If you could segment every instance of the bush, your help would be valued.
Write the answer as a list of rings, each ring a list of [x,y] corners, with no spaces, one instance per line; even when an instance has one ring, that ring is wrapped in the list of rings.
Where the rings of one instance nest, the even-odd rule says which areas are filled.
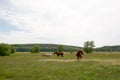
[[[2,43],[0,45],[0,56],[9,56],[11,52],[11,48],[10,45]]]
[[[38,45],[36,45],[32,47],[30,52],[33,53],[39,53],[40,51],[40,46]]]

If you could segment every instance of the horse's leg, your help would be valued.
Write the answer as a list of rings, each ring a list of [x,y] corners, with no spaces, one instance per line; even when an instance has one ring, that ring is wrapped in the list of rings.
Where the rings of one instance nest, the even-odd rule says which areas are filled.
[[[63,57],[63,54],[60,56]]]
[[[77,59],[80,60],[81,60],[81,56],[77,56]]]
[[[80,55],[79,60],[81,60],[81,56]]]
[[[81,54],[80,58],[82,59],[83,57]]]
[[[77,60],[79,60],[79,56],[77,56]]]
[[[83,57],[84,56],[81,56],[81,60]]]

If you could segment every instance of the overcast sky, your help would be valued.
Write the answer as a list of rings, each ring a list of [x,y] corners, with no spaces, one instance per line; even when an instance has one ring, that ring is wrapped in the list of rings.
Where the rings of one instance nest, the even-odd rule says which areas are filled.
[[[97,48],[103,46],[108,45],[120,45],[120,0],[0,0],[0,43],[11,43],[9,44],[18,43],[47,43],[62,44],[78,46],[83,46],[84,41],[94,41]]]

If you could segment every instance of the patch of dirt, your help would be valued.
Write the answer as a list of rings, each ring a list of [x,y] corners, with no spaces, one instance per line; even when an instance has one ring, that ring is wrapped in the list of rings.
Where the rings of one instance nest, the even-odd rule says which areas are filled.
[[[107,63],[111,63],[113,65],[120,65],[120,59],[83,59],[78,61],[83,61],[81,62],[86,61],[94,61],[101,62],[104,63],[102,62]],[[63,62],[72,62],[77,61],[79,60],[73,59],[40,59],[40,61],[50,61]]]
[[[77,60],[74,59],[40,59],[43,61],[51,61],[64,62],[72,62]]]

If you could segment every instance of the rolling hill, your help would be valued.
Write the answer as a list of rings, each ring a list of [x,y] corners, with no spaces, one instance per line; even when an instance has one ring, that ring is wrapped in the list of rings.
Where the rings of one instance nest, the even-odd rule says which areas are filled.
[[[12,44],[16,49],[17,52],[29,52],[31,48],[35,45],[39,45],[40,47],[40,51],[43,52],[53,52],[57,51],[58,46],[62,45],[60,44]],[[120,52],[120,45],[115,45],[117,46],[105,46],[97,48],[95,48],[95,52],[96,51],[99,52],[97,51],[111,52]],[[73,46],[67,45],[63,45],[64,47],[64,51],[67,52],[68,52],[72,50],[76,51],[80,49],[83,49],[83,47]]]
[[[31,48],[35,45],[39,45],[40,47],[40,51],[42,52],[46,52],[46,51],[50,52],[54,52],[57,51],[58,46],[60,46],[60,44],[12,44],[16,49],[17,52],[29,52]],[[72,49],[72,50],[77,51],[78,49],[82,49],[82,47],[72,46],[67,45],[63,45],[64,47],[64,51],[68,52],[69,51]]]

